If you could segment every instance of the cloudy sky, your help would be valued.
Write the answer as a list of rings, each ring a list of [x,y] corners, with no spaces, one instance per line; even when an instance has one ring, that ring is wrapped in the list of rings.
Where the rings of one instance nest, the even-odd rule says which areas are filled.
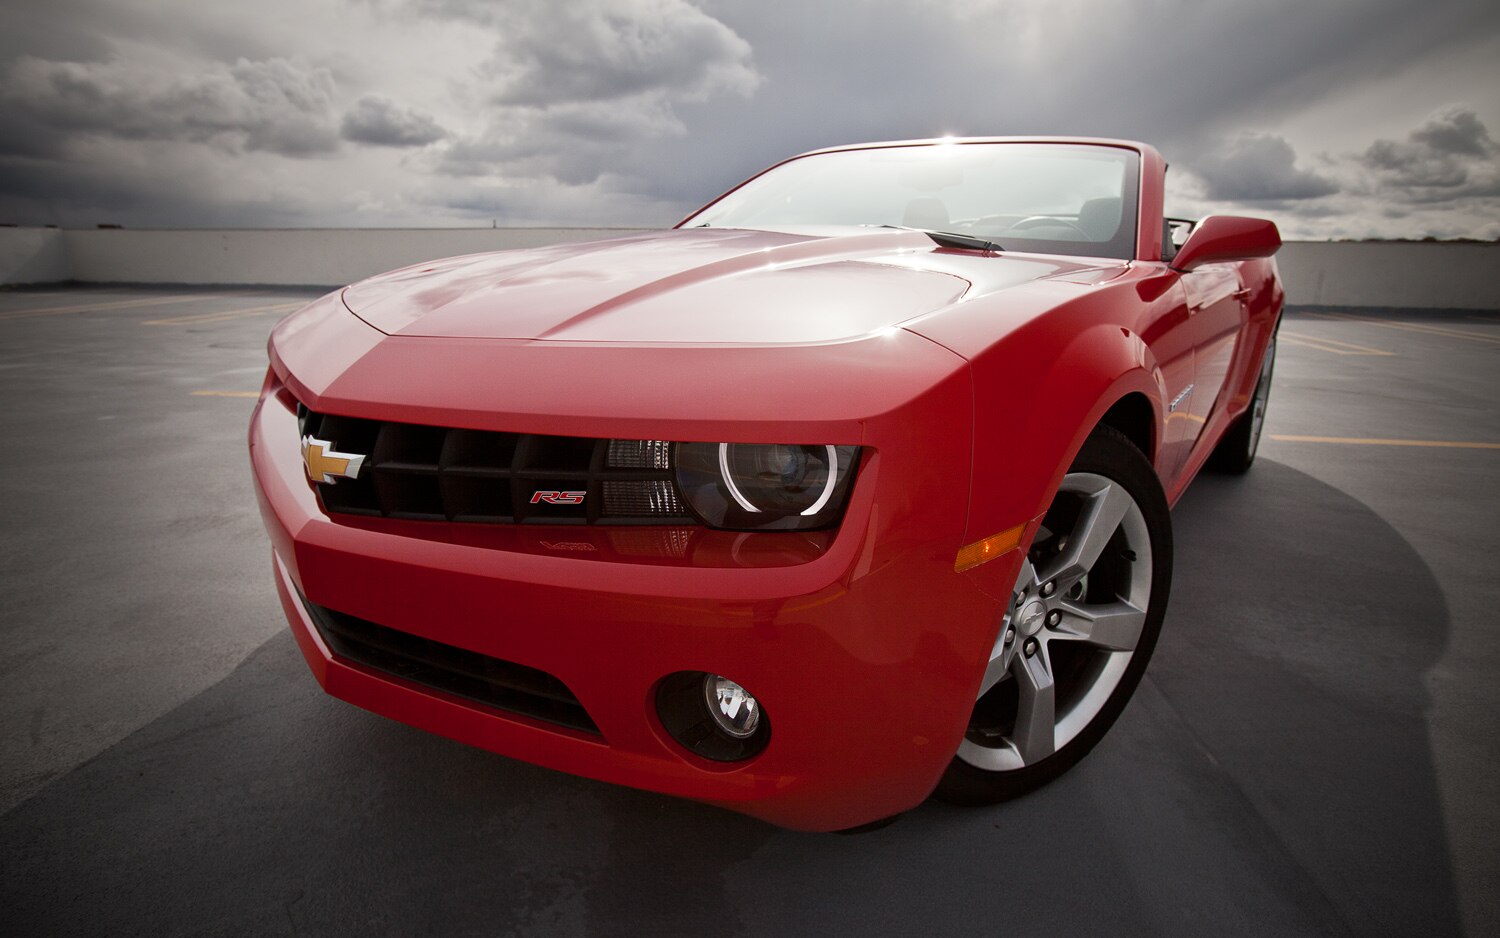
[[[806,0],[143,0],[0,0],[0,222],[73,226],[242,227],[544,225],[667,225],[741,178],[788,154],[837,143],[930,136],[1058,133],[1129,137],[1155,143],[1172,163],[1170,211],[1191,217],[1213,211],[1269,215],[1293,238],[1500,236],[1500,4],[1487,0]]]

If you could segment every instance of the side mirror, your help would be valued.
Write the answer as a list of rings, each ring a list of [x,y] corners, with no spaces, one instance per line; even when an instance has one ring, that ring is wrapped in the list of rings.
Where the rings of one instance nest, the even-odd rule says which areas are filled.
[[[1187,272],[1205,263],[1271,257],[1282,244],[1276,224],[1268,220],[1237,216],[1213,215],[1200,221],[1170,263],[1172,268],[1182,272]]]

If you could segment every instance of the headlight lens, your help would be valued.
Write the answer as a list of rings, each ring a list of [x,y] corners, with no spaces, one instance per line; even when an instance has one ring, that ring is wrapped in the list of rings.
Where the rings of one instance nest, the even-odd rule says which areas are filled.
[[[859,458],[859,446],[783,444],[678,443],[675,462],[678,484],[695,512],[710,526],[735,529],[803,530],[830,525],[840,517]]]

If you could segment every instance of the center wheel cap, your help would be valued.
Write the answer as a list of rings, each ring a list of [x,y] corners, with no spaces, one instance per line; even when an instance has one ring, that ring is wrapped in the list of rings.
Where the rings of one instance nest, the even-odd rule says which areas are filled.
[[[1032,600],[1023,606],[1017,618],[1017,627],[1022,634],[1029,637],[1040,631],[1046,615],[1046,606],[1041,600]]]

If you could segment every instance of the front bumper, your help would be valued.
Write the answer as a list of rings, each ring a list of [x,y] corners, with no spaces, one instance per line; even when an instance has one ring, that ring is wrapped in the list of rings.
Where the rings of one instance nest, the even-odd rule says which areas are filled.
[[[695,529],[629,529],[630,538],[699,539],[698,550],[627,554],[619,550],[620,529],[534,527],[514,528],[333,518],[323,512],[299,458],[296,420],[281,394],[264,395],[251,422],[250,443],[257,493],[272,543],[278,590],[301,650],[325,691],[363,708],[468,744],[573,774],[708,802],[796,829],[833,831],[906,811],[928,796],[957,749],[1002,609],[988,583],[1014,582],[1014,557],[987,564],[986,578],[952,572],[963,533],[963,497],[926,503],[913,495],[932,483],[922,473],[951,472],[955,461],[967,468],[967,443],[944,442],[953,456],[914,475],[883,465],[879,444],[870,449],[839,531],[819,537],[789,533],[736,534]],[[341,658],[321,638],[302,600],[403,632],[547,672],[567,684],[600,730],[596,735],[505,712]],[[756,694],[775,728],[767,750],[741,763],[717,763],[695,756],[672,739],[655,716],[655,687],[677,670],[723,673]]]

